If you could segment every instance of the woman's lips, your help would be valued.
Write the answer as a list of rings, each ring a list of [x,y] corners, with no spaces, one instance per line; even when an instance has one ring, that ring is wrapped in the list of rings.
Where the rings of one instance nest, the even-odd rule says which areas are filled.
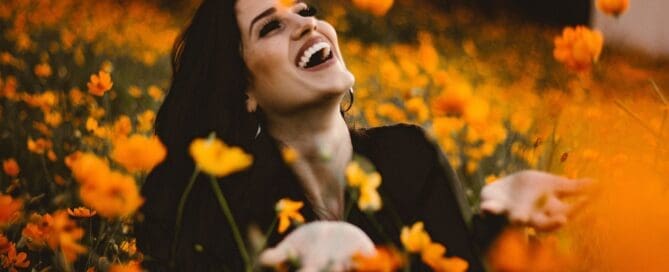
[[[322,50],[327,50],[331,52],[334,50],[333,45],[325,38],[320,36],[316,36],[307,40],[298,51],[298,53],[295,58],[295,65],[301,69],[308,70],[308,68],[304,68],[301,64],[307,64],[302,60],[308,50],[316,45],[323,43],[327,44],[328,48],[327,49],[319,48]],[[318,51],[312,52],[307,58],[311,57],[311,55],[316,54],[321,54]],[[323,47],[321,45],[316,47]],[[308,58],[307,61],[308,63]]]

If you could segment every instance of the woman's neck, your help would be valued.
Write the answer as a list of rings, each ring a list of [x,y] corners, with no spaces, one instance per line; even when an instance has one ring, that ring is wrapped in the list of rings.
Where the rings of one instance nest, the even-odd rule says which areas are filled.
[[[325,108],[318,108],[306,113],[304,112],[298,115],[286,116],[271,115],[267,117],[269,122],[268,127],[269,133],[280,142],[297,150],[301,158],[294,162],[291,166],[300,180],[308,198],[319,216],[323,219],[341,219],[343,212],[344,192],[345,188],[344,175],[345,168],[352,156],[352,143],[347,125],[337,108],[333,111],[329,111]]]

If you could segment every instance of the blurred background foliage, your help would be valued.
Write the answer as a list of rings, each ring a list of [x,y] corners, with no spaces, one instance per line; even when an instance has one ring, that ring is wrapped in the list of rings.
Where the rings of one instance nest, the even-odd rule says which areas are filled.
[[[553,58],[554,38],[560,35],[564,26],[587,23],[594,8],[588,1],[453,1],[397,0],[382,16],[357,8],[352,1],[316,1],[321,18],[333,24],[340,34],[340,45],[350,70],[356,75],[355,103],[348,116],[353,127],[377,126],[402,122],[421,125],[437,141],[462,180],[470,207],[476,207],[479,189],[499,176],[530,167],[576,178],[587,177],[608,181],[609,186],[600,189],[601,196],[574,227],[560,236],[560,245],[589,258],[576,263],[553,257],[550,262],[575,265],[581,269],[621,267],[639,268],[640,263],[626,262],[612,256],[641,254],[640,237],[623,234],[635,226],[622,219],[602,230],[605,221],[628,209],[624,204],[635,203],[629,217],[638,219],[660,241],[667,241],[667,208],[656,208],[666,196],[666,179],[669,169],[666,126],[668,108],[663,89],[669,87],[669,59],[606,42],[598,62],[586,72],[571,71]],[[89,204],[81,201],[79,186],[66,165],[67,156],[81,150],[107,157],[117,136],[133,134],[150,135],[153,119],[169,84],[171,44],[197,7],[198,1],[62,0],[3,0],[0,8],[0,161],[16,161],[17,175],[8,163],[0,177],[0,187],[5,195],[21,200],[23,217],[3,226],[5,236],[16,242],[20,251],[28,252],[24,227],[32,213],[45,214]],[[27,255],[37,270],[57,264],[79,270],[93,265],[100,268],[142,258],[127,249],[132,239],[131,221],[134,217],[78,222],[83,228],[98,229],[107,236],[86,235],[81,239],[91,253],[68,263],[57,250]],[[88,84],[102,71],[110,74],[113,85],[103,96],[91,95]],[[653,254],[643,257],[660,267],[668,262]],[[146,173],[130,173],[139,188]],[[605,238],[613,236],[629,243],[622,247]],[[625,194],[625,203],[614,202],[612,196]],[[110,161],[112,167],[120,168],[118,161]],[[528,261],[525,266],[542,265]],[[598,243],[578,243],[579,239]],[[630,253],[638,245],[638,253]]]

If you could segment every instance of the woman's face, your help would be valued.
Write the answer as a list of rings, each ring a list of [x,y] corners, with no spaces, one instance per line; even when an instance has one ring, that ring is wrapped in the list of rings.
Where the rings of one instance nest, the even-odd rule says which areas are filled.
[[[250,103],[257,103],[266,113],[281,114],[295,112],[309,107],[320,106],[324,103],[338,102],[346,91],[353,85],[354,77],[346,68],[339,50],[336,32],[330,24],[314,17],[315,11],[300,1],[290,5],[282,4],[280,0],[238,0],[236,4],[236,14],[242,37],[243,55],[246,64],[252,75],[250,87],[247,91]]]

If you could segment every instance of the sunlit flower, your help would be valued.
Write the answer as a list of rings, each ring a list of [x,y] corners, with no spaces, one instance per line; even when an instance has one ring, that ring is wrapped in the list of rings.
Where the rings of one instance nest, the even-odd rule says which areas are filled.
[[[292,222],[298,223],[299,224],[304,223],[305,219],[298,211],[303,207],[304,203],[300,201],[293,201],[289,199],[285,198],[278,201],[275,208],[279,222],[278,227],[278,232],[283,233],[289,228]]]
[[[584,72],[590,69],[593,63],[597,62],[602,49],[604,40],[602,34],[598,30],[593,31],[584,26],[576,26],[575,28],[567,27],[563,30],[562,36],[559,36],[554,39],[555,48],[553,52],[555,59],[564,64],[570,69],[579,72]]]
[[[296,149],[292,148],[293,147],[286,146],[281,149],[282,155],[283,160],[288,164],[292,164],[299,158],[299,154]]]
[[[49,64],[45,63],[41,63],[43,64],[39,64],[34,67],[34,72],[36,76],[44,78],[51,76],[52,72],[52,70]]]
[[[597,0],[597,8],[604,13],[611,15],[616,17],[625,12],[629,7],[629,0]]]
[[[459,272],[466,271],[468,267],[468,263],[464,260],[458,257],[445,257],[446,249],[443,245],[436,243],[431,243],[421,250],[421,259],[433,269],[433,271],[442,272]]]
[[[111,171],[107,162],[101,158],[92,153],[83,153],[77,152],[66,157],[65,162],[67,166],[71,169],[73,175],[78,182],[84,184],[99,181],[108,175],[110,171]]]
[[[111,158],[116,162],[122,165],[130,172],[143,171],[149,171],[159,163],[163,161],[167,153],[166,149],[157,136],[153,136],[149,137],[137,134],[136,134],[126,138],[120,139],[114,142],[114,147],[111,153]]]
[[[120,245],[120,249],[124,252],[131,256],[135,255],[137,252],[136,241],[137,240],[133,238],[122,242]]]
[[[17,253],[16,247],[14,243],[10,243],[7,252],[7,256],[1,256],[0,260],[2,261],[2,268],[4,268],[11,272],[18,272],[17,268],[21,268],[25,269],[30,265],[30,261],[27,259],[27,255],[25,252],[21,252]]]
[[[392,272],[396,271],[406,263],[401,253],[393,248],[381,247],[376,247],[376,253],[372,256],[368,256],[359,253],[353,256],[354,270],[361,272]]]
[[[4,195],[0,194],[0,226],[12,223],[20,214],[22,206],[22,201],[15,199],[8,195]]]
[[[9,158],[11,159],[4,160],[3,163],[3,169],[4,173],[11,177],[17,177],[20,171],[20,168],[18,164],[14,158]]]
[[[253,160],[252,156],[246,153],[240,147],[230,147],[220,140],[213,137],[209,139],[205,139],[201,138],[193,140],[190,146],[190,153],[199,169],[211,175],[219,177],[225,176],[245,169],[251,165]]]
[[[91,75],[90,80],[87,85],[90,93],[97,96],[102,96],[108,91],[112,88],[113,84],[110,74],[106,71],[100,70],[98,74]]]
[[[416,222],[411,228],[405,227],[402,228],[400,237],[403,245],[408,252],[414,253],[418,253],[420,252],[431,243],[431,239],[428,233],[424,230],[424,226],[423,222]]]
[[[68,208],[67,210],[68,214],[74,217],[83,218],[89,218],[98,213],[94,210],[89,209],[85,207],[79,207],[74,209]]]

